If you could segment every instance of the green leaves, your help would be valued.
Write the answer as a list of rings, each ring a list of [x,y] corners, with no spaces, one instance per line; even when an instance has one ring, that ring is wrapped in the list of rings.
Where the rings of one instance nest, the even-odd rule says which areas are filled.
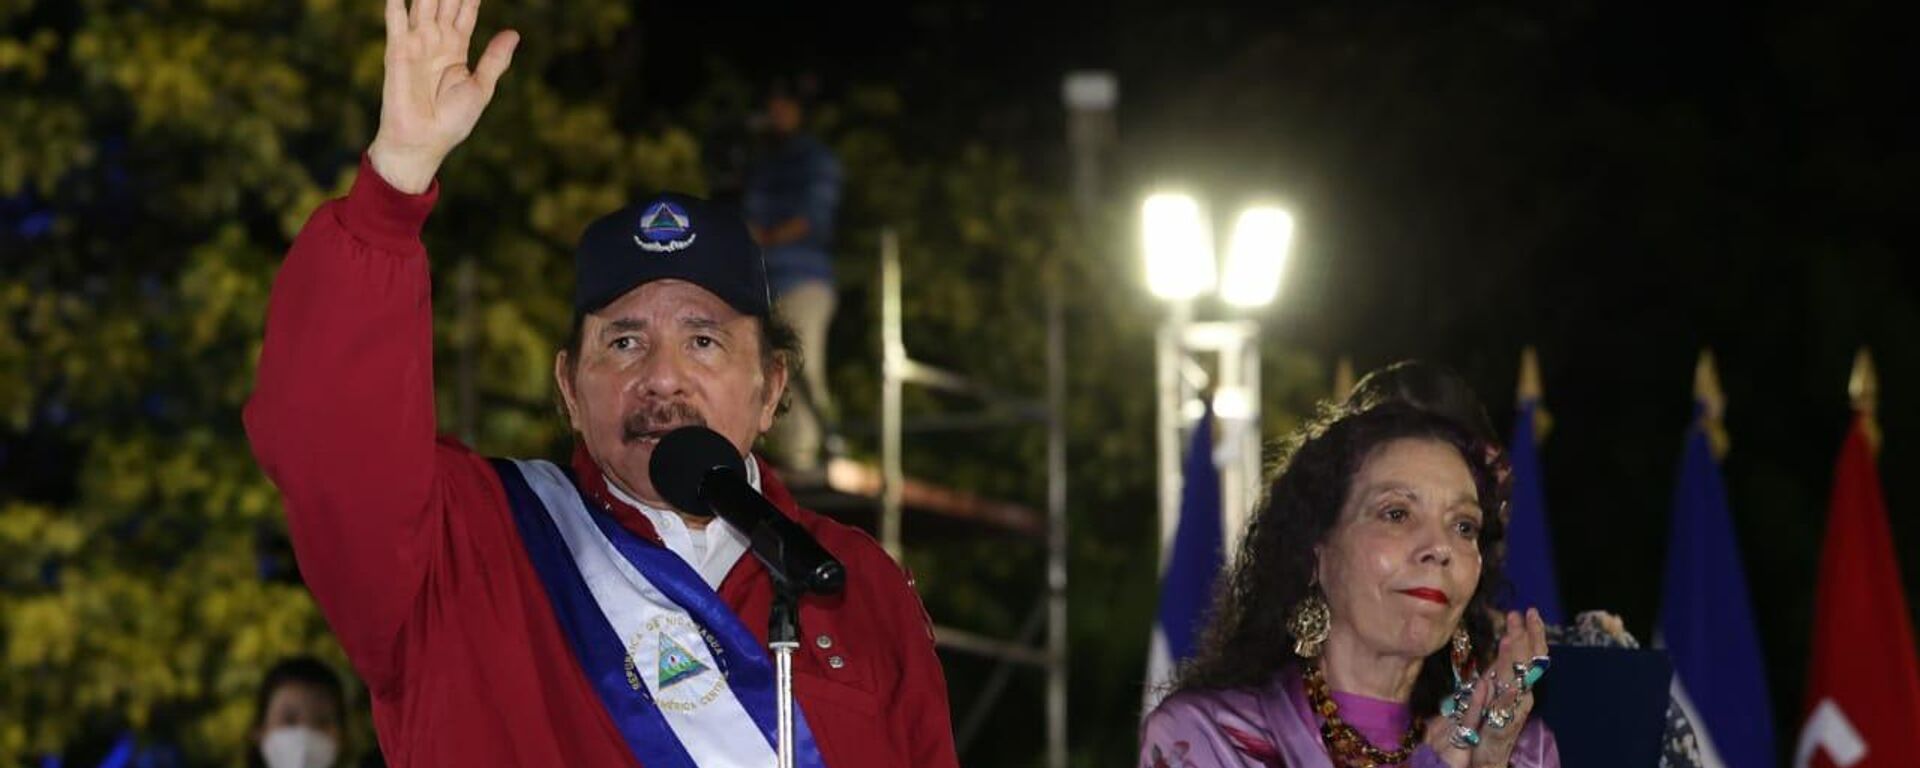
[[[252,385],[268,290],[287,242],[321,202],[345,192],[377,117],[382,43],[378,2],[191,0],[141,4],[4,0],[0,12],[0,199],[0,213],[44,208],[53,217],[44,232],[26,237],[0,217],[0,356],[0,681],[0,765],[60,753],[101,728],[133,727],[144,740],[178,743],[190,764],[236,764],[245,753],[259,675],[284,655],[316,654],[347,673],[345,660],[304,588],[292,582],[277,494],[251,458],[238,415]],[[569,318],[570,243],[588,219],[618,204],[627,189],[652,184],[697,188],[697,144],[682,130],[638,137],[618,129],[602,99],[559,92],[540,74],[555,56],[598,57],[628,16],[623,3],[608,1],[491,4],[478,37],[510,24],[540,43],[524,49],[469,146],[454,154],[443,173],[444,201],[426,233],[435,259],[443,405],[462,407],[454,395],[465,374],[479,391],[476,446],[495,453],[546,454],[566,439],[550,402],[552,356]],[[373,744],[361,701],[351,741],[361,752]],[[464,267],[473,277],[464,303],[451,281]]]
[[[145,739],[180,743],[190,764],[236,764],[245,752],[258,676],[283,655],[316,653],[345,673],[346,662],[305,590],[292,582],[277,494],[252,461],[238,414],[252,386],[268,290],[286,245],[321,202],[346,192],[377,122],[382,71],[381,5],[357,0],[162,0],[131,5],[107,0],[0,0],[0,263],[0,681],[0,765],[58,752],[102,728],[135,727]],[[1130,210],[1079,223],[1055,180],[989,143],[926,147],[924,121],[893,87],[855,85],[815,114],[847,173],[836,251],[842,293],[829,373],[845,420],[872,424],[879,404],[877,254],[881,228],[897,230],[905,267],[906,340],[916,357],[1036,399],[1045,391],[1044,312],[1050,288],[1066,302],[1073,553],[1074,732],[1083,743],[1131,742],[1153,574],[1137,567],[1153,537],[1152,326],[1130,259]],[[605,82],[593,81],[595,62],[630,62],[630,4],[613,0],[519,0],[487,4],[475,40],[511,26],[525,38],[483,119],[443,166],[440,203],[424,235],[433,259],[439,423],[491,455],[558,455],[569,439],[552,401],[552,357],[570,322],[571,247],[582,227],[642,189],[706,192],[698,135],[753,99],[740,77],[710,76],[709,94],[682,115],[648,115],[644,131],[615,107],[643,74],[607,65]],[[1032,541],[921,534],[910,525],[908,556],[935,617],[1002,638],[1016,635],[1039,592],[1041,551]],[[1035,424],[976,434],[916,434],[909,439],[909,473],[985,495],[1042,507],[1044,432]],[[1020,737],[981,743],[968,762],[1020,764],[1039,742],[1039,697],[1029,675],[993,716]],[[951,658],[957,716],[986,676]],[[909,414],[972,407],[913,389]],[[371,746],[363,698],[353,704],[356,752]],[[47,213],[42,232],[15,230],[20,209]]]

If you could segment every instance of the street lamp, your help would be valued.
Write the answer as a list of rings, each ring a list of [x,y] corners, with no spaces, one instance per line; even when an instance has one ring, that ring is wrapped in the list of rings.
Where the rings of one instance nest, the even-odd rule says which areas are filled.
[[[1211,292],[1232,310],[1249,311],[1270,305],[1276,297],[1293,239],[1295,221],[1286,211],[1268,204],[1249,206],[1236,217],[1223,268],[1219,267],[1213,244],[1213,227],[1199,201],[1191,195],[1167,191],[1148,196],[1141,206],[1141,241],[1149,291],[1171,305],[1157,338],[1158,438],[1162,543],[1170,543],[1178,518],[1183,484],[1182,451],[1203,410],[1203,393],[1211,403],[1220,431],[1214,458],[1220,470],[1226,551],[1233,551],[1258,491],[1261,468],[1259,324],[1250,317],[1195,322],[1196,300]],[[1211,369],[1201,363],[1211,357]]]
[[[1263,205],[1248,208],[1240,214],[1232,236],[1220,288],[1221,298],[1228,304],[1243,308],[1259,308],[1271,303],[1276,294],[1291,244],[1294,226],[1292,217],[1281,208]]]
[[[1190,195],[1172,192],[1164,192],[1149,196],[1142,205],[1142,235],[1149,290],[1158,298],[1171,301],[1189,301],[1215,287],[1216,277],[1215,259],[1211,231],[1197,201]]]

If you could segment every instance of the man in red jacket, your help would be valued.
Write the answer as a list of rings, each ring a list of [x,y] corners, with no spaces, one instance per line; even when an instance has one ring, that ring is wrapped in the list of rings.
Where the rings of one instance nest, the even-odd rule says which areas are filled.
[[[774,588],[737,528],[673,509],[652,486],[647,466],[658,437],[678,426],[701,423],[728,438],[743,455],[776,418],[792,359],[769,309],[764,266],[739,217],[695,198],[662,193],[595,221],[579,242],[574,334],[555,358],[555,377],[578,442],[570,463],[489,460],[435,435],[427,255],[418,235],[438,193],[434,178],[445,156],[470,133],[510,61],[517,34],[496,35],[472,70],[465,64],[479,0],[388,0],[386,70],[380,126],[349,195],[321,206],[302,230],[275,281],[255,391],[244,416],[257,458],[281,490],[302,575],[370,690],[383,752],[394,766],[762,766],[771,764],[774,720],[771,666],[764,645]],[[797,765],[842,767],[957,766],[942,675],[925,614],[903,571],[866,535],[799,507],[758,459],[747,462],[748,480],[846,566],[845,590],[800,600],[801,649],[794,659]]]

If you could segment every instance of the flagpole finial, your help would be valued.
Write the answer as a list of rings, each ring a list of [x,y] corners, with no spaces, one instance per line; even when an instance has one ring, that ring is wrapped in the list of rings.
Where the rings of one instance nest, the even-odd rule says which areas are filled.
[[[1551,419],[1544,405],[1542,377],[1540,373],[1537,351],[1532,345],[1525,345],[1521,351],[1520,366],[1516,391],[1516,405],[1532,401],[1534,408],[1533,430],[1536,443],[1544,443],[1551,429]]]
[[[1520,364],[1516,396],[1520,400],[1539,400],[1544,396],[1536,348],[1529,344],[1521,349]]]
[[[1702,407],[1701,425],[1706,432],[1717,458],[1723,458],[1731,446],[1725,431],[1723,421],[1726,405],[1726,398],[1720,382],[1713,354],[1710,349],[1703,348],[1697,360],[1694,378],[1694,397]]]
[[[1848,385],[1848,391],[1853,409],[1860,415],[1870,448],[1877,453],[1881,436],[1876,416],[1879,385],[1876,371],[1869,349],[1863,346],[1856,352]]]
[[[1853,361],[1848,387],[1848,393],[1854,409],[1871,414],[1877,405],[1878,383],[1876,370],[1869,349],[1863,346],[1857,351]]]
[[[1346,402],[1349,398],[1356,382],[1353,364],[1350,357],[1343,355],[1336,360],[1333,384],[1333,399],[1340,403]]]

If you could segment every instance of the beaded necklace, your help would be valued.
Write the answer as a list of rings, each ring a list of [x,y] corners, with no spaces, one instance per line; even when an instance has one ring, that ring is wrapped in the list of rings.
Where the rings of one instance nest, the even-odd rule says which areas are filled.
[[[1421,728],[1417,720],[1410,724],[1399,748],[1392,751],[1383,751],[1373,746],[1363,735],[1339,717],[1337,704],[1332,698],[1323,673],[1317,660],[1307,660],[1303,675],[1304,684],[1311,706],[1323,720],[1320,730],[1323,740],[1336,764],[1348,768],[1378,768],[1401,765],[1409,760],[1414,751]]]

